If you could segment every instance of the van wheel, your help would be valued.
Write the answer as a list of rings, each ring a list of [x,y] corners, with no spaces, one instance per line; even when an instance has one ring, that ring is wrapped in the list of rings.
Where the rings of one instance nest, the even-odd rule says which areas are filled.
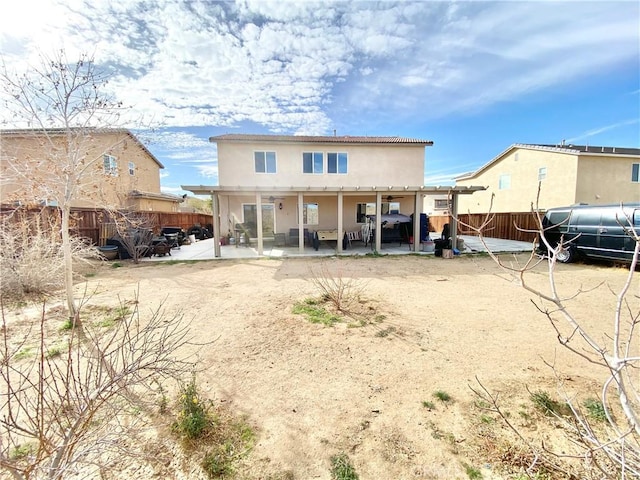
[[[557,261],[561,263],[569,263],[575,260],[576,255],[574,250],[570,247],[560,247],[559,251],[557,252],[556,257]]]

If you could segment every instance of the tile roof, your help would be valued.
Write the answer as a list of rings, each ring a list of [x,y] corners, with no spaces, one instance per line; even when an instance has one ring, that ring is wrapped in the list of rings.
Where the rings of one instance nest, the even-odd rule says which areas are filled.
[[[565,144],[552,145],[546,144],[514,144],[515,147],[529,148],[542,150],[555,151],[569,153],[588,153],[610,155],[640,155],[640,148],[615,147],[597,146]]]
[[[310,136],[276,135],[244,134],[225,134],[208,138],[210,142],[226,141],[245,142],[282,142],[305,143],[329,143],[352,144],[412,144],[429,146],[433,145],[433,141],[429,140],[391,136]]]
[[[633,156],[640,156],[640,148],[612,147],[565,144],[552,145],[544,144],[527,144],[515,143],[476,170],[456,176],[453,180],[465,180],[473,178],[489,167],[500,160],[509,152],[517,148],[555,152],[576,155],[585,155],[614,156],[618,155]]]

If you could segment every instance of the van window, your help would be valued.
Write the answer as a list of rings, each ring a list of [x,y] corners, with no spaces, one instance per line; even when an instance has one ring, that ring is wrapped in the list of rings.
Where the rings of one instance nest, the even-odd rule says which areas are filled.
[[[640,209],[635,209],[633,215],[633,220],[634,226],[639,227],[640,227]]]
[[[552,225],[557,225],[562,224],[566,225],[568,223],[567,219],[569,218],[570,212],[571,211],[560,211],[558,212],[553,212],[549,213],[549,223]]]
[[[583,225],[594,226],[600,224],[600,210],[596,209],[586,209],[584,210],[575,211],[571,221],[572,225],[576,225],[585,226]]]

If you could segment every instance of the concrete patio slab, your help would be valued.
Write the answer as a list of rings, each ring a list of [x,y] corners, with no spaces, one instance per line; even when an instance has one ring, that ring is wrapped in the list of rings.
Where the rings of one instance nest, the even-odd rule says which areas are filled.
[[[170,255],[147,257],[142,260],[152,262],[174,260],[209,260],[214,259],[214,239],[207,239],[172,249]],[[321,242],[320,247],[317,251],[310,247],[305,247],[304,253],[300,253],[297,247],[276,247],[270,242],[265,242],[262,257],[273,258],[296,257],[310,257],[333,256],[337,255],[335,242]],[[531,251],[532,243],[492,238],[485,238],[485,242],[492,252],[524,252]],[[217,259],[240,259],[259,258],[256,246],[252,244],[250,246],[238,245],[229,245],[221,246],[221,256]],[[485,252],[486,248],[477,237],[469,236],[459,236],[464,242],[465,249],[460,253],[470,253]],[[379,254],[386,255],[401,255],[412,254],[408,244],[399,245],[395,244],[383,244]],[[357,242],[340,254],[346,256],[372,254],[371,245],[364,246],[363,242]],[[417,252],[421,255],[434,255],[434,252]]]

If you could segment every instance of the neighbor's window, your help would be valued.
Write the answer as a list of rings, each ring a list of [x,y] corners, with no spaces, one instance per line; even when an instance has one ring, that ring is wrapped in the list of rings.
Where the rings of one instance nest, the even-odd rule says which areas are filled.
[[[317,203],[304,203],[303,206],[303,223],[306,225],[318,225],[319,221],[319,211]]]
[[[133,162],[129,162],[128,165],[129,174],[132,176],[136,175],[135,174],[135,165]]]
[[[447,210],[449,207],[449,200],[447,199],[435,199],[434,202],[434,209],[437,210]]]
[[[356,222],[361,224],[367,222],[367,215],[375,215],[376,205],[373,201],[369,203],[356,203]],[[381,205],[382,214],[399,213],[400,207],[400,202],[382,202]]]
[[[348,157],[347,153],[340,153],[327,153],[327,170],[329,174],[346,174],[348,170]]]
[[[117,168],[117,161],[116,157],[108,154],[103,155],[103,170],[105,174],[113,176],[117,176],[118,173]]]
[[[254,152],[255,170],[256,173],[276,173],[276,156],[275,152],[261,151]]]
[[[323,152],[303,152],[303,173],[322,174],[323,172]]]
[[[632,176],[631,181],[634,182],[640,182],[640,163],[635,163],[633,164],[632,165]]]
[[[499,189],[501,190],[510,189],[510,182],[511,178],[510,175],[506,174],[505,175],[501,175],[499,179]]]
[[[547,173],[547,168],[545,167],[540,167],[538,171],[538,181],[542,181],[542,180],[546,179]]]

